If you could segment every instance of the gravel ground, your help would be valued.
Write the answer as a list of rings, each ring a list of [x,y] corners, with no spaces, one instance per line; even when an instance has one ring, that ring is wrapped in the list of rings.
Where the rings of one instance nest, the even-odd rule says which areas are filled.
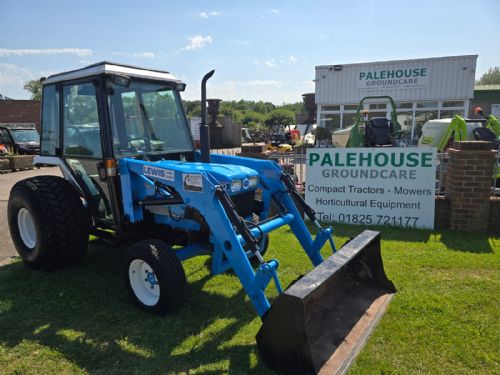
[[[11,239],[7,221],[7,204],[11,188],[17,181],[34,176],[45,175],[55,175],[62,176],[58,167],[46,167],[44,168],[15,172],[4,174],[0,174],[0,266],[8,262],[12,257],[17,256],[17,253]]]

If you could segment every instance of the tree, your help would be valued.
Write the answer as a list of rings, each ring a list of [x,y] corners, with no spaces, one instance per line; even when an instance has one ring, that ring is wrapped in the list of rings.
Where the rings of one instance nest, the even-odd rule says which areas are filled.
[[[31,99],[34,100],[41,100],[42,91],[41,84],[40,80],[32,80],[28,81],[24,84],[23,89],[27,90],[31,95]]]
[[[265,115],[262,114],[252,110],[246,110],[242,119],[242,122],[244,126],[249,126],[249,123],[259,124],[263,124],[265,120]]]
[[[257,101],[242,100],[236,101],[233,100],[220,102],[220,115],[232,115],[235,122],[247,125],[250,123],[257,125],[264,125],[271,112],[279,109],[284,110],[291,116],[291,121],[289,117],[276,122],[284,121],[279,125],[286,125],[294,123],[295,116],[294,112],[303,112],[303,104],[300,102],[277,106],[269,102]],[[189,117],[199,117],[201,113],[201,108],[200,101],[189,101],[185,100],[183,102],[186,112]]]
[[[288,110],[282,109],[276,109],[270,113],[268,117],[265,121],[265,124],[269,127],[271,127],[281,125],[286,126],[294,123],[294,112]]]
[[[476,81],[477,84],[484,85],[500,84],[500,67],[496,66],[498,67],[493,67],[489,68],[488,72],[484,73],[478,81]]]

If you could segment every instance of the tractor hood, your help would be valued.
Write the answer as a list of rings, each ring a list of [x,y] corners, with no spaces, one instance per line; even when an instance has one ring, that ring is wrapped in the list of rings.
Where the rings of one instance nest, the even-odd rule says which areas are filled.
[[[258,172],[247,167],[235,165],[219,164],[212,163],[190,162],[168,161],[158,161],[160,162],[149,163],[153,166],[165,168],[170,168],[185,173],[198,173],[205,172],[210,174],[221,182],[228,182],[235,179],[242,179],[253,176],[258,176]]]
[[[210,176],[227,189],[231,195],[244,191],[253,190],[257,187],[259,173],[253,169],[244,166],[212,163],[190,162],[185,162],[168,160],[153,162],[126,158],[122,160],[131,166],[136,164],[135,173],[140,173],[149,178],[155,179],[156,177],[168,180],[173,177],[173,173],[182,175],[184,179],[196,174],[206,174]]]

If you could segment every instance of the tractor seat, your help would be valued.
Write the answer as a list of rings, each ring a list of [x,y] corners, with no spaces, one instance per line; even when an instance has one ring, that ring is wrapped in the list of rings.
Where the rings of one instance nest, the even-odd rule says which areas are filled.
[[[500,142],[496,137],[494,133],[490,129],[481,127],[480,127],[472,129],[473,135],[475,140],[478,140],[492,142],[495,149],[498,149],[500,146]]]
[[[473,133],[475,140],[479,140],[486,141],[495,142],[496,140],[495,134],[489,129],[487,128],[479,127],[473,129]]]
[[[365,146],[370,147],[378,147],[383,146],[392,145],[391,139],[391,135],[393,132],[393,126],[391,122],[386,118],[382,117],[374,117],[366,124],[365,129]]]

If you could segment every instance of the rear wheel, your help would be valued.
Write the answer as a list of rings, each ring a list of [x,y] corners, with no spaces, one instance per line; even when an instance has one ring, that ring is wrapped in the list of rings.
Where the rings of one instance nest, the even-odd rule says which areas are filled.
[[[84,207],[79,195],[70,183],[62,178],[54,176],[39,176],[20,181],[14,185],[11,191],[8,204],[8,220],[11,236],[17,251],[25,263],[35,269],[43,269],[48,270],[57,269],[80,262],[83,258],[88,247],[90,219],[89,211]]]
[[[139,242],[129,249],[126,259],[125,275],[128,289],[136,303],[143,309],[147,311],[162,315],[176,311],[183,302],[187,282],[184,270],[180,261],[177,257],[173,249],[160,240],[151,239]]]

